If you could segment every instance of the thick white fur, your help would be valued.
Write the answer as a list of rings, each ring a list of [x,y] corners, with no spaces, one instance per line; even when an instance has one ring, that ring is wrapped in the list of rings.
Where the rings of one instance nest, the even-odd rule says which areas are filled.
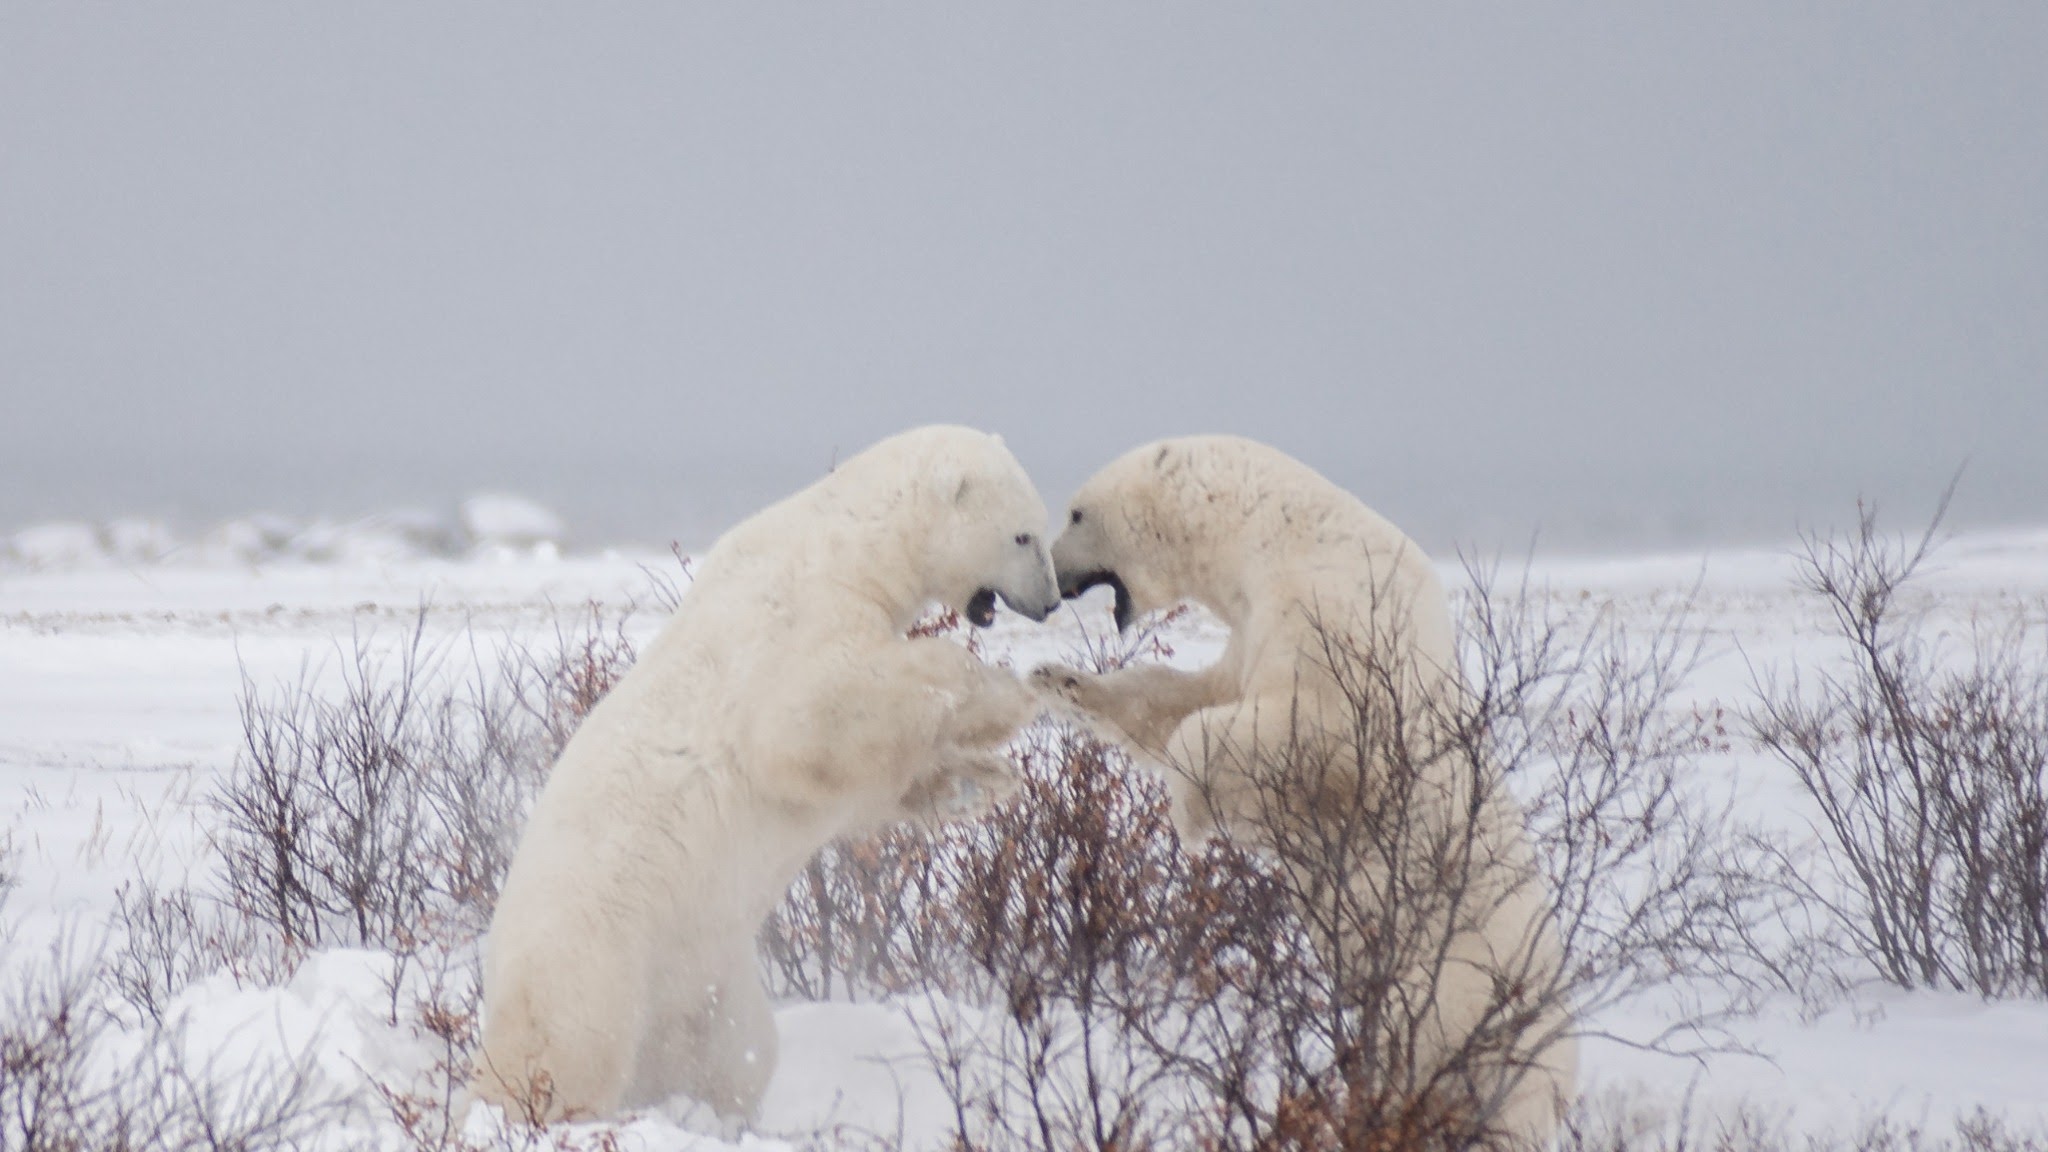
[[[495,911],[486,949],[483,1045],[473,1089],[479,1097],[554,1118],[599,1116],[685,1094],[711,1106],[730,1123],[750,1119],[776,1062],[776,1030],[757,970],[755,933],[801,867],[830,840],[902,819],[965,815],[946,807],[965,791],[992,798],[1013,782],[1000,748],[1039,706],[1015,675],[984,665],[951,640],[904,635],[930,602],[961,609],[984,587],[1038,616],[1058,602],[1043,535],[1046,511],[1022,469],[997,438],[962,428],[925,428],[883,441],[808,488],[734,527],[707,553],[677,614],[569,742],[533,811]]]
[[[1182,835],[1198,840],[1221,826],[1256,844],[1262,805],[1241,765],[1275,763],[1283,743],[1354,740],[1355,700],[1331,673],[1330,644],[1371,655],[1377,666],[1398,669],[1399,694],[1410,718],[1437,713],[1461,691],[1448,599],[1426,555],[1397,528],[1313,470],[1269,447],[1240,438],[1209,436],[1146,444],[1111,463],[1081,488],[1052,555],[1066,589],[1093,573],[1114,572],[1128,590],[1134,615],[1194,600],[1232,628],[1220,661],[1196,673],[1143,665],[1097,675],[1055,666],[1034,672],[1033,685],[1074,707],[1097,728],[1165,770]],[[1512,798],[1496,788],[1480,852],[1498,881],[1475,883],[1497,903],[1483,923],[1456,929],[1422,1040],[1464,1035],[1489,998],[1490,975],[1504,967],[1554,973],[1560,957],[1540,884],[1528,883],[1530,851],[1522,814]],[[1540,1021],[1536,1033],[1566,1037],[1542,1053],[1495,1120],[1502,1134],[1541,1143],[1555,1130],[1558,1103],[1574,1094],[1576,1053],[1564,1012]],[[1435,797],[1436,812],[1459,811],[1470,792],[1447,759],[1425,766],[1417,797]]]

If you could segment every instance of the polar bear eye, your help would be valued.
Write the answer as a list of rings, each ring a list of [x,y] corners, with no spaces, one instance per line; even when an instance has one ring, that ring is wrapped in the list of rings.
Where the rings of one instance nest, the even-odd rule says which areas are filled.
[[[1070,521],[1073,524],[1080,524],[1083,520],[1083,512],[1079,509],[1074,509],[1071,514]]]
[[[1034,539],[1033,535],[1029,533],[1020,533],[1014,538],[1014,542],[1020,546],[1028,546],[1033,543]]]

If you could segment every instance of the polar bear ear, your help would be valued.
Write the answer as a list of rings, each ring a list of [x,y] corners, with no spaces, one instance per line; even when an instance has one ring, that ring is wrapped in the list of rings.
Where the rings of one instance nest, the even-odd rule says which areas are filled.
[[[957,505],[964,503],[974,485],[971,476],[956,463],[948,462],[934,463],[926,478],[927,491],[939,501]]]
[[[1185,458],[1172,444],[1161,444],[1153,455],[1152,468],[1160,476],[1169,476],[1181,470],[1185,462]]]

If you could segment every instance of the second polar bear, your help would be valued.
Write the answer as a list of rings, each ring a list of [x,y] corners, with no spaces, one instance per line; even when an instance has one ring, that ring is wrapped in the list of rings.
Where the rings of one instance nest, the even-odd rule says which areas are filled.
[[[569,741],[534,809],[497,905],[485,948],[483,1044],[473,1088],[480,1098],[554,1118],[593,1117],[687,1093],[731,1122],[751,1118],[776,1062],[776,1027],[756,968],[756,932],[802,866],[829,841],[909,817],[950,816],[963,793],[991,796],[1012,782],[1001,747],[1038,710],[1023,682],[943,638],[905,638],[920,613],[935,600],[987,625],[997,598],[1039,620],[1060,602],[1043,534],[1047,512],[1022,468],[997,438],[965,428],[932,427],[893,436],[844,463],[823,479],[728,531],[708,553],[674,618]]]
[[[1500,988],[1545,984],[1562,960],[1517,803],[1497,786],[1474,790],[1471,761],[1442,753],[1460,689],[1448,599],[1427,557],[1401,531],[1315,471],[1269,447],[1236,437],[1204,436],[1146,444],[1111,463],[1079,489],[1052,555],[1064,592],[1071,598],[1099,585],[1112,586],[1119,629],[1141,614],[1192,600],[1218,615],[1232,630],[1222,658],[1198,673],[1144,665],[1093,675],[1058,666],[1038,670],[1033,683],[1167,771],[1176,824],[1193,840],[1220,828],[1267,849],[1291,836],[1279,866],[1297,867],[1311,838],[1339,831],[1370,843],[1346,881],[1357,949],[1386,948],[1368,937],[1426,905],[1438,927],[1420,932],[1397,961],[1393,996],[1412,1021],[1387,1063],[1407,1062],[1409,1070],[1382,1069],[1397,1084],[1422,1085],[1499,1136],[1545,1141],[1574,1089],[1576,1057],[1567,1010],[1555,1000],[1523,1007]],[[1385,859],[1396,846],[1430,857],[1433,869],[1452,856],[1466,863],[1453,900],[1402,888],[1396,874],[1421,862]],[[1403,784],[1400,821],[1425,827],[1391,831],[1332,826],[1332,808],[1374,811]],[[1494,1043],[1498,1021],[1520,1011],[1512,1040]],[[1297,888],[1345,900],[1306,874]],[[1495,1050],[1474,1055],[1482,1034]],[[1407,781],[1369,778],[1401,770]]]

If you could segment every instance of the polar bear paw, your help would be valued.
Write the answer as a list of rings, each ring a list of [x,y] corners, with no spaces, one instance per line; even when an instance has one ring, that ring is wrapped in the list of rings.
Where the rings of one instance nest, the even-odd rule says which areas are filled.
[[[1137,743],[1125,723],[1128,708],[1099,674],[1086,672],[1066,665],[1052,664],[1036,668],[1028,678],[1028,684],[1054,717],[1068,722],[1098,740],[1127,747]]]
[[[959,755],[912,785],[901,800],[902,808],[911,818],[934,829],[950,823],[970,821],[985,815],[1018,790],[1022,783],[1009,759],[1000,753],[994,751]]]
[[[1036,693],[1059,708],[1087,712],[1088,687],[1093,679],[1093,675],[1063,664],[1042,665],[1031,672],[1027,683]]]

